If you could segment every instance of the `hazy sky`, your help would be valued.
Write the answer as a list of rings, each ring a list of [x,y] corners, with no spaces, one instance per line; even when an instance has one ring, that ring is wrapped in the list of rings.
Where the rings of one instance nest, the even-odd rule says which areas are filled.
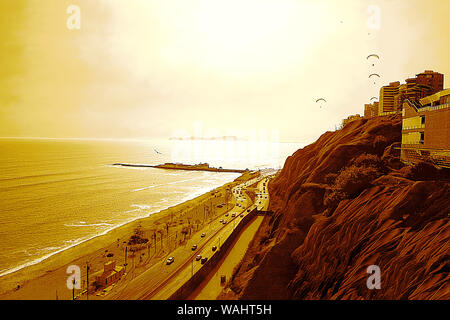
[[[213,134],[231,135],[262,128],[279,131],[280,140],[308,142],[334,127],[350,114],[363,113],[363,106],[373,96],[377,96],[381,85],[410,77],[427,69],[436,70],[450,77],[450,62],[449,58],[450,1],[427,0],[344,1],[294,0],[0,0],[0,136],[127,138],[169,137],[181,129],[194,134],[194,126],[199,126]],[[68,30],[67,25],[67,6],[78,5],[81,11],[81,30]],[[371,4],[380,7],[380,29],[371,29],[374,15],[367,10]],[[374,67],[365,57],[376,52],[381,58]],[[367,76],[375,72],[382,76],[376,85]],[[321,108],[315,101],[323,96],[328,102]]]

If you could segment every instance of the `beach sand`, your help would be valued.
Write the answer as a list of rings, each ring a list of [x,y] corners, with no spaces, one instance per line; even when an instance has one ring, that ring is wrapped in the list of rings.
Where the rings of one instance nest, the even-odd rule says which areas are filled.
[[[103,235],[94,238],[58,253],[34,265],[29,266],[0,278],[0,300],[65,300],[72,299],[72,290],[68,289],[66,282],[70,274],[66,273],[67,267],[75,265],[80,267],[82,281],[86,280],[86,262],[90,267],[89,275],[103,270],[104,263],[111,260],[115,260],[117,265],[123,265],[125,261],[125,249],[126,243],[139,225],[145,237],[149,239],[150,249],[146,247],[140,251],[136,257],[132,259],[128,246],[126,278],[135,277],[149,266],[164,258],[179,245],[185,236],[180,231],[190,226],[192,234],[207,223],[209,219],[218,216],[226,211],[226,206],[218,209],[217,204],[225,203],[226,197],[226,190],[253,177],[246,173],[233,181],[193,199],[153,214],[148,217],[136,220],[116,228]],[[167,241],[167,225],[169,230],[169,241]],[[109,258],[105,255],[112,253],[113,257]],[[163,237],[162,246],[160,238],[162,233]],[[83,290],[76,290],[77,295]],[[186,240],[190,238],[188,234]],[[87,297],[83,295],[83,300]]]

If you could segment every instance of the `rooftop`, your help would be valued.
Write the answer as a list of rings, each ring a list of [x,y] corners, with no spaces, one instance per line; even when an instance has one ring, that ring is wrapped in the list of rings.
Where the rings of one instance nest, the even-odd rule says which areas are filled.
[[[450,95],[450,89],[445,89],[443,90],[438,92],[432,95],[420,99],[420,103],[423,105],[425,105],[429,104],[433,102],[439,101],[441,97],[445,96]]]

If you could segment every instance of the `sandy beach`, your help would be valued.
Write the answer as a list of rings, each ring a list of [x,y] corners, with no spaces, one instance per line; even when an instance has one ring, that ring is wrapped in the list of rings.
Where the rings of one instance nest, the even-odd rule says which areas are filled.
[[[144,271],[147,267],[164,258],[178,246],[183,244],[190,236],[210,220],[227,210],[226,206],[216,207],[226,201],[226,190],[252,177],[246,173],[233,181],[193,199],[153,214],[148,217],[136,220],[116,228],[103,235],[94,238],[58,253],[37,264],[29,266],[0,278],[0,300],[53,300],[57,299],[64,300],[72,299],[72,291],[67,288],[66,282],[69,276],[66,272],[68,266],[75,265],[80,267],[82,279],[86,280],[86,263],[90,268],[89,275],[103,270],[104,263],[114,259],[118,265],[123,265],[125,261],[125,249],[128,241],[138,227],[143,233],[143,237],[149,239],[148,245],[144,247],[133,256],[128,245],[126,277],[134,277]],[[83,290],[76,290],[77,295]],[[185,233],[181,233],[184,228]]]

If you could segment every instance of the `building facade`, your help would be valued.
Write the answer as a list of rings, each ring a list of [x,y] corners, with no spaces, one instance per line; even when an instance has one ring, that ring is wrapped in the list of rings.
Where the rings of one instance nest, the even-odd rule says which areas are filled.
[[[378,115],[383,115],[383,114],[392,112],[396,111],[394,107],[394,97],[398,94],[400,85],[399,81],[395,82],[391,82],[388,86],[384,86],[380,89],[379,106]]]
[[[450,89],[446,89],[429,96],[420,99],[418,103],[407,99],[403,104],[402,119],[402,133],[401,160],[406,163],[414,163],[420,161],[430,161],[442,167],[450,167]]]
[[[370,118],[378,116],[379,103],[377,102],[375,102],[371,104],[365,104],[364,107],[364,117],[366,118]]]
[[[433,70],[427,70],[422,73],[416,75],[416,83],[420,85],[424,85],[429,86],[430,90],[428,95],[432,95],[443,90],[444,86],[444,75],[440,73],[432,71]]]
[[[118,281],[124,274],[125,270],[124,267],[120,266],[116,266],[116,262],[114,261],[108,261],[108,262],[104,264],[104,268],[103,272],[94,274],[95,284],[96,287],[107,287]]]
[[[415,76],[417,77],[406,79],[405,84],[400,84],[400,82],[392,82],[387,86],[383,86],[380,90],[378,109],[377,115],[388,115],[402,112],[403,104],[406,99],[412,102],[418,103],[420,99],[434,94],[443,90],[444,80],[444,75],[440,73],[430,70],[426,70],[423,72]]]
[[[362,118],[359,114],[355,114],[357,115],[352,115],[348,117],[342,121],[342,127],[343,127],[349,123],[353,121],[358,120]]]

